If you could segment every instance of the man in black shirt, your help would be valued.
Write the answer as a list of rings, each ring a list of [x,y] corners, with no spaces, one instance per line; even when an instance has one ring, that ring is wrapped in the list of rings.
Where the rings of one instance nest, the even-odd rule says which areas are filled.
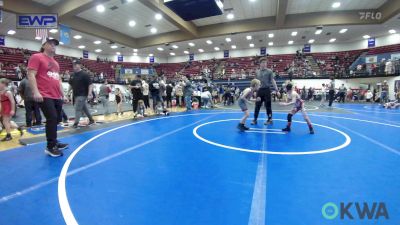
[[[75,122],[73,126],[74,128],[78,128],[79,121],[83,114],[86,114],[90,121],[88,125],[91,125],[95,123],[93,118],[88,109],[87,104],[87,100],[92,98],[92,82],[88,74],[82,70],[82,65],[80,61],[76,60],[73,64],[74,73],[69,81],[70,87],[69,93],[72,88],[73,94],[73,100],[75,108]]]
[[[168,83],[166,87],[166,96],[167,108],[173,107],[172,106],[172,99],[173,85],[170,83]]]
[[[160,84],[158,80],[157,76],[153,76],[153,80],[149,83],[150,92],[152,97],[153,105],[153,111],[156,112],[157,105],[160,101],[161,103],[160,92]]]
[[[130,82],[129,88],[131,89],[132,95],[132,101],[133,111],[136,117],[136,115],[137,109],[139,100],[143,100],[142,85],[141,77],[142,76],[138,75]]]

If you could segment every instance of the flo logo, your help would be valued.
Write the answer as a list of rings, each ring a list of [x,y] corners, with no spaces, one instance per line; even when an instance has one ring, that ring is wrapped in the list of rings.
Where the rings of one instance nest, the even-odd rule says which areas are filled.
[[[377,202],[369,203],[365,202],[361,203],[357,202],[341,202],[339,206],[337,204],[331,202],[325,203],[322,208],[322,215],[325,219],[332,220],[339,216],[341,220],[347,219],[352,220],[372,220],[385,219],[389,219],[389,214],[387,209],[385,203],[381,202]]]

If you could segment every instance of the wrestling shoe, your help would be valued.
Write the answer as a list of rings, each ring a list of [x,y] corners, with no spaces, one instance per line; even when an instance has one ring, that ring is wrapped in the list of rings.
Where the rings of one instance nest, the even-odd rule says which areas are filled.
[[[310,129],[310,134],[314,134],[315,133],[313,128]]]
[[[2,142],[11,141],[12,139],[11,135],[7,134],[6,137],[5,137],[0,141]]]
[[[289,127],[287,127],[281,130],[284,132],[290,132],[291,130],[291,128]]]
[[[257,125],[257,120],[253,120],[251,123],[251,125]]]
[[[237,127],[240,131],[245,131],[245,128],[243,124],[239,123]]]
[[[246,130],[250,130],[250,128],[243,124],[243,129]]]

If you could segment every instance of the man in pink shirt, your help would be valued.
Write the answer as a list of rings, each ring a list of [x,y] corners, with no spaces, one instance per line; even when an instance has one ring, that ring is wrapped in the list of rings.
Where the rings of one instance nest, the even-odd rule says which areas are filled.
[[[63,155],[62,150],[67,148],[69,144],[64,144],[57,141],[57,129],[58,119],[61,115],[63,99],[63,93],[59,71],[59,65],[54,58],[56,47],[59,43],[59,41],[55,39],[46,39],[41,48],[40,52],[31,56],[28,63],[28,75],[29,85],[31,86],[34,100],[39,103],[39,105],[46,119],[46,130],[47,146],[45,153],[53,157],[58,157]]]

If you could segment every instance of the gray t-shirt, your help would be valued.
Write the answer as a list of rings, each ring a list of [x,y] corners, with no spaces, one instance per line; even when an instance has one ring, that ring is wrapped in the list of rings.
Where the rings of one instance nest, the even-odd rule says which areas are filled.
[[[259,81],[260,79],[261,84],[260,88],[268,88],[272,86],[272,80],[274,79],[275,75],[270,69],[266,69],[264,70],[260,70],[257,72],[257,76],[256,76]]]
[[[329,90],[335,90],[335,82],[333,79],[330,83],[329,88]]]
[[[193,89],[191,84],[190,81],[186,81],[188,82],[185,82],[184,87],[184,91],[183,89],[184,93],[184,96],[191,96],[193,92]]]
[[[25,101],[32,101],[33,99],[33,93],[31,88],[29,84],[29,81],[25,78],[20,82],[19,91],[21,95]]]

